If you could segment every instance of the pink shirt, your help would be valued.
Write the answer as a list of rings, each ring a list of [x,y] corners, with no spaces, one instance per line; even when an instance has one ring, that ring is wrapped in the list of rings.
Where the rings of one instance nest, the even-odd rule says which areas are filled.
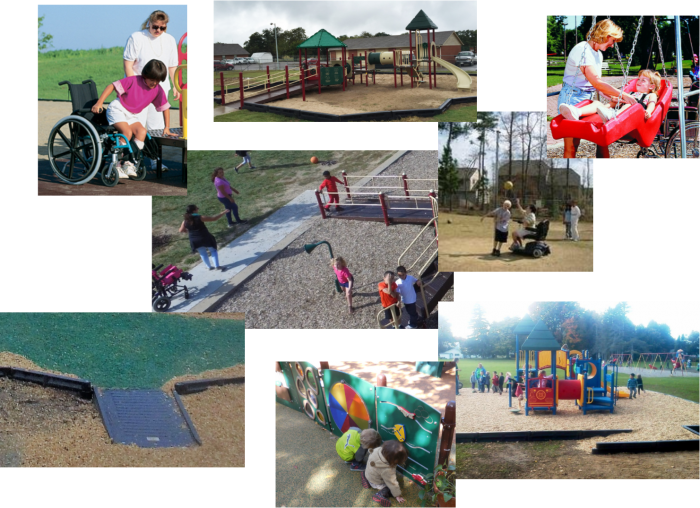
[[[170,108],[166,95],[162,87],[157,86],[152,89],[147,86],[145,80],[142,76],[130,76],[112,83],[118,95],[119,100],[126,110],[134,114],[140,114],[149,104],[153,103],[157,111],[161,112]]]
[[[225,179],[219,177],[215,177],[214,184],[217,190],[217,197],[222,198],[227,197],[232,194],[231,188],[229,182]],[[219,187],[224,186],[225,193],[222,193]]]
[[[343,268],[339,270],[338,268],[334,266],[334,270],[339,282],[342,283],[346,283],[350,280],[351,275],[348,268],[346,267]]]

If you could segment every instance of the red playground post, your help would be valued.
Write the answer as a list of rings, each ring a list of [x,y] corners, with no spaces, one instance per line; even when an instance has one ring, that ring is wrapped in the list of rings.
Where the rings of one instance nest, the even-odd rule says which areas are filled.
[[[379,198],[383,215],[384,221],[386,226],[389,226],[390,224],[388,216],[388,212],[385,197],[383,192],[379,192]]]
[[[368,80],[369,76],[368,71],[368,54],[365,50],[365,58],[364,62],[365,66],[365,71],[366,79],[365,77],[366,85],[367,87],[368,85]]]
[[[288,66],[285,66],[285,73],[286,93],[286,98],[288,99],[290,98],[289,87],[289,75]]]
[[[408,181],[407,176],[404,172],[401,177],[402,179],[404,190],[406,196],[410,196],[410,194],[408,188]]]
[[[432,89],[432,83],[431,66],[432,68],[431,54],[430,47],[431,49],[430,34],[430,29],[428,29],[427,32],[427,44],[428,52],[428,73],[429,89]]]
[[[315,190],[315,193],[320,211],[322,218],[325,219],[327,218],[326,215],[320,195],[320,192],[317,190]]]
[[[267,66],[267,87],[269,91],[270,85],[270,75],[269,66]]]
[[[221,106],[225,105],[225,92],[224,79],[223,72],[220,73],[221,93]]]
[[[306,71],[302,68],[300,66],[300,83],[302,91],[302,97],[304,102],[306,99],[305,89],[306,87],[304,80],[305,74]]]
[[[433,66],[434,64],[434,74],[433,72],[434,78],[434,87],[437,88],[437,65],[434,61]],[[433,29],[433,42],[435,42],[435,29]],[[436,47],[436,52],[437,50],[437,45]]]
[[[412,37],[410,29],[409,32],[409,74],[411,77],[411,88],[413,88],[413,74],[410,69],[410,67],[412,64]]]
[[[341,173],[343,177],[345,189],[346,189],[347,197],[348,200],[351,199],[351,194],[350,194],[348,182],[347,177],[347,173],[343,170]]]
[[[319,95],[321,92],[321,87],[320,66],[320,47],[318,47],[317,50],[317,70],[318,90]]]
[[[243,81],[243,77],[242,73],[239,73],[239,83],[240,97],[240,101],[239,110],[243,109],[244,103],[244,94]]]
[[[394,64],[393,68],[394,72],[394,76],[395,88],[397,88],[397,84],[396,67],[396,63],[394,58]]]

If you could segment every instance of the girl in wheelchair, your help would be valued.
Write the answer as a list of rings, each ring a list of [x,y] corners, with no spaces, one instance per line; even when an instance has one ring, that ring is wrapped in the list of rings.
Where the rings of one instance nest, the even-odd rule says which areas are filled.
[[[649,119],[657,104],[658,98],[657,93],[661,86],[661,77],[659,73],[648,69],[639,70],[636,86],[636,90],[630,94],[640,104],[645,108],[645,119]],[[562,104],[560,108],[560,112],[565,119],[572,120],[577,120],[581,117],[589,116],[597,114],[602,120],[604,124],[615,118],[619,113],[632,106],[629,104],[625,104],[620,107],[618,111],[615,111],[615,106],[618,101],[618,97],[611,97],[609,105],[596,101],[580,108],[566,104]]]
[[[167,77],[168,70],[164,64],[158,60],[153,59],[148,62],[143,69],[142,74],[124,78],[108,85],[103,92],[95,105],[91,108],[93,113],[100,113],[103,108],[104,100],[115,90],[118,97],[109,104],[106,113],[109,124],[114,126],[118,132],[131,142],[134,153],[137,157],[144,144],[147,133],[145,126],[146,122],[148,105],[153,104],[158,112],[163,112],[165,126],[164,135],[169,136],[170,114],[169,110],[170,106],[166,95],[159,83],[163,82]],[[131,176],[137,176],[133,162],[128,161],[117,167],[120,178],[127,178]]]

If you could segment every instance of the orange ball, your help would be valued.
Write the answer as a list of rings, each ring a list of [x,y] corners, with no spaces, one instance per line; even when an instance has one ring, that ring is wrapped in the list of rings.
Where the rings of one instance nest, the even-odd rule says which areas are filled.
[[[317,164],[319,161],[317,157],[316,156],[312,156],[310,160],[312,164]]]

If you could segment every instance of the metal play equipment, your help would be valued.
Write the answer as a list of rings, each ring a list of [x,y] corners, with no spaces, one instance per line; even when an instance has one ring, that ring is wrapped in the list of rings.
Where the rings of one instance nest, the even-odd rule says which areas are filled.
[[[316,243],[306,244],[304,245],[304,249],[307,254],[311,254],[315,248],[323,244],[327,245],[330,255],[331,260],[334,258],[332,248],[328,241],[321,241]],[[335,277],[335,288],[338,293],[341,293],[342,291],[339,281]]]

